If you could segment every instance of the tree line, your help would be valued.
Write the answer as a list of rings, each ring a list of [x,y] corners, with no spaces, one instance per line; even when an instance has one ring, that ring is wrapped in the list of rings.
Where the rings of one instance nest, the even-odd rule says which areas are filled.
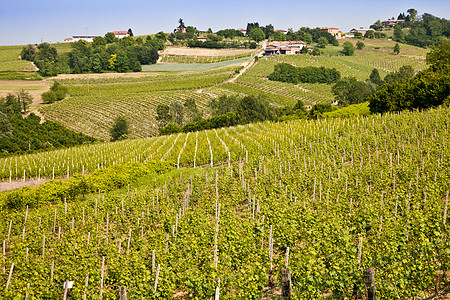
[[[340,72],[334,68],[316,67],[296,67],[290,64],[286,63],[280,63],[274,66],[274,71],[268,76],[269,80],[285,82],[296,84],[301,83],[324,83],[329,84],[334,83],[340,79]]]
[[[21,54],[21,58],[26,60],[33,61],[39,69],[39,74],[43,76],[55,76],[61,73],[72,73],[76,74],[83,73],[122,72],[140,72],[142,65],[153,64],[159,59],[158,50],[164,49],[164,40],[154,37],[148,36],[145,41],[140,37],[136,39],[132,37],[125,37],[121,39],[117,39],[112,33],[108,33],[103,37],[96,37],[91,44],[82,40],[72,43],[72,49],[69,53],[58,54],[56,48],[47,43],[43,43],[38,45],[29,45],[23,48]]]
[[[94,142],[95,139],[86,135],[72,131],[57,123],[49,121],[40,124],[41,118],[33,114],[23,117],[27,113],[32,100],[31,95],[24,91],[14,94],[9,94],[5,97],[0,98],[0,156],[6,156],[16,154],[30,153],[43,150],[48,150],[60,148],[70,147],[86,143]]]

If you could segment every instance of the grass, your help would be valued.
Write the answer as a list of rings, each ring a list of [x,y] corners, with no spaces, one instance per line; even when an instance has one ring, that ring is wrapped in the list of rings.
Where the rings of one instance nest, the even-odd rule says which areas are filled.
[[[6,71],[0,71],[0,80],[29,80],[31,81],[42,80],[42,77],[35,72],[24,72]]]

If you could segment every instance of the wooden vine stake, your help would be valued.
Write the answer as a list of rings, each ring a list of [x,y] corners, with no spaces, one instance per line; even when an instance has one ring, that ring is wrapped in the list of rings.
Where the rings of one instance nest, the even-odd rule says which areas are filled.
[[[376,288],[375,275],[375,271],[373,267],[364,270],[363,272],[365,288],[367,292],[367,300],[376,300]]]
[[[119,287],[119,300],[127,300],[127,298],[126,287]]]
[[[157,289],[158,281],[160,270],[160,264],[158,264],[155,278],[154,289],[154,294],[156,294]]]
[[[361,236],[359,239],[358,254],[358,258],[357,256],[358,262],[359,263],[361,263],[362,249],[362,245],[363,239]]]
[[[282,294],[283,298],[282,299],[290,300],[291,298],[292,289],[291,288],[291,274],[289,269],[287,268],[283,268],[281,269],[282,277]]]
[[[5,274],[6,270],[6,265],[5,267],[6,259],[5,261],[6,254],[5,256],[6,252],[6,242],[7,241],[3,240],[3,247],[2,251],[3,261],[2,273]]]
[[[218,283],[216,287],[214,300],[219,300],[220,292],[220,277],[218,280]]]
[[[102,256],[102,260],[101,273],[101,277],[100,292],[100,296],[102,296],[103,289],[104,277],[104,270],[105,260],[105,256]]]
[[[12,275],[14,267],[14,263],[12,263],[8,278],[6,285],[6,290],[7,290],[11,282]]]
[[[447,211],[448,205],[448,201],[449,191],[447,191],[446,196],[445,206],[444,210],[443,223],[444,227],[446,225]]]

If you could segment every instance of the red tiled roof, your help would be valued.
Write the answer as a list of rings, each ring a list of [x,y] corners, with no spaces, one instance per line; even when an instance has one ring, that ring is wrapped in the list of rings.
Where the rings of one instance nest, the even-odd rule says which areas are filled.
[[[336,27],[323,27],[319,29],[323,30],[338,30],[338,28]]]
[[[128,35],[128,31],[112,31],[111,33],[115,34],[116,35]]]
[[[246,29],[240,28],[241,29],[237,29],[237,31],[246,31]]]

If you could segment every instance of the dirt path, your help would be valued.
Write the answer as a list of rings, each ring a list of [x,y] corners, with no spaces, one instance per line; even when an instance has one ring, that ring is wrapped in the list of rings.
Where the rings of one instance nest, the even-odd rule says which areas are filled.
[[[25,186],[31,187],[35,187],[40,186],[38,185],[51,181],[48,179],[35,179],[31,180],[21,181],[4,182],[0,182],[0,192],[8,191],[22,188]]]

